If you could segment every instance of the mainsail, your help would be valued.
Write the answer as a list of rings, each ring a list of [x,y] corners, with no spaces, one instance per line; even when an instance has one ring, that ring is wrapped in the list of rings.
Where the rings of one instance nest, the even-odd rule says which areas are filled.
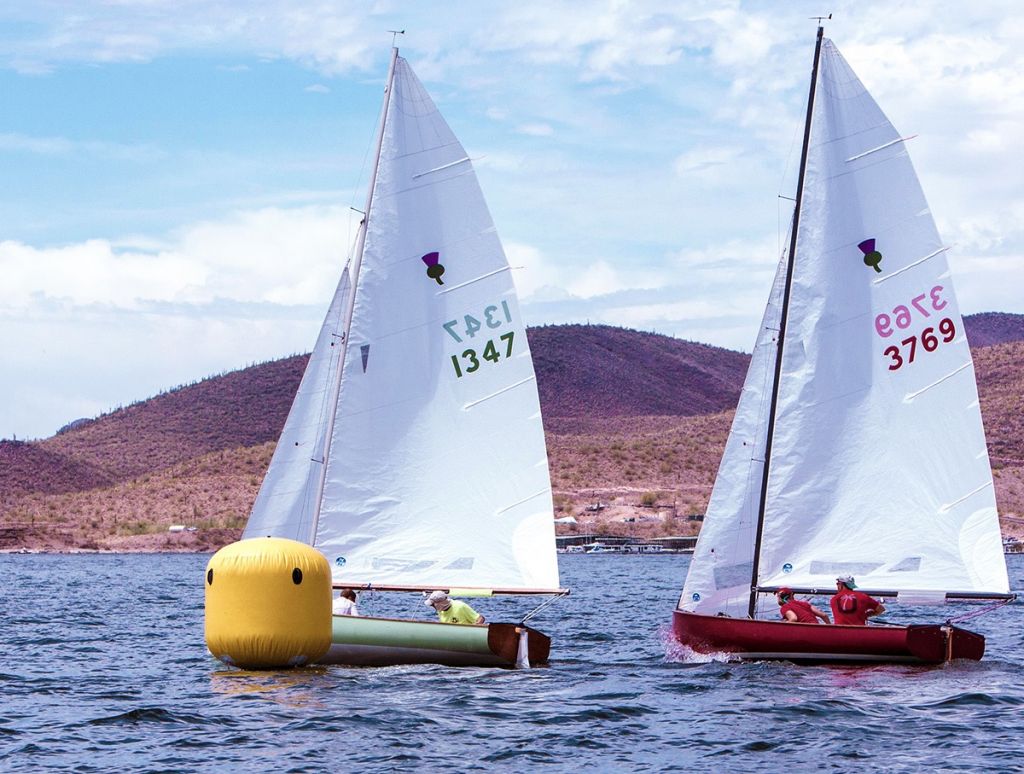
[[[837,574],[854,574],[861,587],[909,592],[964,594],[1005,594],[1009,589],[972,361],[943,248],[902,139],[830,41],[824,40],[812,115],[772,444],[756,582],[758,586],[830,587]],[[711,554],[728,553],[730,566],[754,561],[754,544],[747,529],[751,486],[761,489],[755,475],[719,476],[695,559],[680,605],[685,610],[735,613],[750,589],[729,578],[723,587],[704,566]],[[746,385],[725,455],[735,448],[760,409],[745,407]],[[755,350],[747,383],[771,376],[772,366]],[[723,548],[721,535],[740,535]],[[777,280],[766,318],[779,294]],[[763,431],[758,427],[753,441],[763,443]]]
[[[365,242],[357,272],[345,351],[332,421],[321,422],[331,433],[312,543],[330,560],[336,583],[456,587],[472,586],[553,590],[558,588],[550,482],[536,382],[524,326],[509,267],[468,157],[404,58],[395,58],[376,177],[365,222]]]

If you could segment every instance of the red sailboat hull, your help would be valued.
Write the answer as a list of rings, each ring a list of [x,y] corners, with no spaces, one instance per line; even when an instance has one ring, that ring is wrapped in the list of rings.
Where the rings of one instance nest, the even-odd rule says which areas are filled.
[[[677,641],[699,653],[721,653],[748,660],[776,659],[803,662],[941,663],[955,659],[980,660],[984,654],[985,640],[983,636],[951,625],[871,626],[847,626],[793,623],[702,615],[676,609],[673,618],[673,631]]]

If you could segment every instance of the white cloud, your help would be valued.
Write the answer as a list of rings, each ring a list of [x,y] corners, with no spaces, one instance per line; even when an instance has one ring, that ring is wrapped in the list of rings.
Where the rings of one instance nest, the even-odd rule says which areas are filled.
[[[673,165],[676,175],[687,181],[699,181],[712,184],[728,182],[729,173],[728,168],[736,162],[743,154],[743,150],[736,146],[719,146],[715,147],[701,147],[693,149],[677,157]]]
[[[20,435],[48,435],[70,420],[142,398],[175,385],[246,364],[309,350],[348,253],[350,212],[346,207],[271,208],[239,213],[221,222],[208,221],[185,227],[163,240],[93,240],[64,246],[41,248],[10,241],[0,243],[0,345],[5,373],[19,373],[22,378],[0,382],[0,437],[11,428]]]
[[[33,136],[15,133],[0,133],[0,151],[24,152],[44,155],[65,156],[76,154],[87,154],[102,158],[139,162],[162,158],[167,155],[158,148],[148,144],[127,144],[96,141],[73,140],[57,136]]]
[[[523,134],[538,137],[542,137],[551,136],[554,132],[553,127],[545,123],[530,123],[521,125],[516,130]]]
[[[124,310],[137,310],[146,302],[206,304],[218,299],[242,302],[265,302],[284,305],[322,303],[330,294],[347,256],[354,229],[349,209],[338,207],[300,207],[288,209],[271,208],[239,213],[223,221],[211,221],[190,225],[161,244],[151,241],[145,251],[134,239],[118,248],[106,240],[90,240],[79,244],[41,249],[11,241],[0,243],[0,272],[6,279],[0,287],[0,308],[26,310],[42,300],[55,300],[79,306],[96,304]]]
[[[588,4],[525,1],[491,8],[456,0],[440,18],[435,7],[378,2],[353,6],[331,2],[156,0],[137,2],[82,1],[58,14],[53,5],[24,3],[7,10],[14,31],[5,36],[0,62],[24,72],[199,54],[237,63],[221,69],[259,74],[257,61],[298,63],[309,70],[288,84],[331,97],[301,101],[319,108],[350,94],[331,77],[372,84],[377,99],[390,39],[382,30],[407,25],[411,33],[400,44],[472,156],[507,251],[530,322],[604,321],[748,349],[766,297],[788,212],[774,196],[792,192],[813,42],[811,5],[709,0],[601,0]],[[87,358],[117,354],[101,366],[119,377],[117,398],[105,403],[99,388],[85,397],[100,409],[227,366],[307,348],[309,337],[291,333],[317,322],[351,242],[349,192],[333,191],[357,176],[338,162],[331,179],[304,177],[290,188],[248,174],[260,164],[302,174],[325,165],[321,157],[254,155],[203,146],[198,137],[182,151],[191,183],[200,178],[221,196],[216,213],[235,208],[235,214],[194,223],[184,203],[177,230],[126,219],[119,236],[98,231],[36,245],[28,238],[0,243],[0,302],[5,354],[25,340],[23,367],[44,371],[63,359],[78,372],[89,371]],[[909,147],[951,257],[963,311],[1024,311],[1024,298],[1008,279],[1024,272],[1024,187],[1013,163],[1024,121],[1024,18],[1011,1],[964,4],[842,2],[827,31],[902,133],[920,135]],[[0,150],[26,165],[85,157],[138,165],[164,153],[158,145],[120,140],[131,135],[81,137],[74,127],[32,131],[16,123],[0,137]],[[117,368],[135,352],[148,381],[134,381]],[[357,157],[367,140],[347,135],[339,141]],[[180,341],[201,341],[192,360]],[[161,358],[151,352],[149,341],[173,352]],[[124,201],[135,194],[127,173]],[[38,202],[26,217],[42,219]]]

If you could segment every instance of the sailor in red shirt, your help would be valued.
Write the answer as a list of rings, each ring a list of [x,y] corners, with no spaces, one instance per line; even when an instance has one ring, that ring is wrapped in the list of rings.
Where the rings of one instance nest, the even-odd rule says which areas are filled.
[[[831,623],[828,615],[805,601],[796,599],[793,594],[792,590],[787,587],[782,587],[775,593],[780,609],[780,614],[785,622],[796,622],[817,624],[819,617],[826,625]]]
[[[866,625],[868,617],[880,615],[886,611],[882,603],[862,592],[857,590],[853,576],[845,575],[836,578],[837,592],[832,598],[830,603],[836,625]]]

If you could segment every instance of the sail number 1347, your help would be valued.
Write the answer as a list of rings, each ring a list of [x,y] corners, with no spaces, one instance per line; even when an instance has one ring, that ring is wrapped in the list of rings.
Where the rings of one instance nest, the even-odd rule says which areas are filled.
[[[442,326],[455,342],[463,343],[468,339],[475,339],[478,334],[488,335],[492,331],[510,325],[512,321],[511,311],[507,301],[503,300],[498,304],[486,306],[478,316],[466,314],[460,319],[447,321]],[[453,368],[458,378],[478,371],[484,360],[495,364],[502,359],[511,357],[513,349],[514,331],[510,330],[473,347],[467,348],[459,354],[450,355]]]
[[[513,330],[499,336],[499,341],[507,344],[502,353],[493,339],[487,341],[478,357],[477,350],[470,348],[461,353],[461,365],[459,355],[452,355],[451,360],[456,374],[460,379],[464,374],[469,374],[478,370],[481,365],[480,359],[496,363],[503,357],[508,358],[512,355],[514,336]]]

